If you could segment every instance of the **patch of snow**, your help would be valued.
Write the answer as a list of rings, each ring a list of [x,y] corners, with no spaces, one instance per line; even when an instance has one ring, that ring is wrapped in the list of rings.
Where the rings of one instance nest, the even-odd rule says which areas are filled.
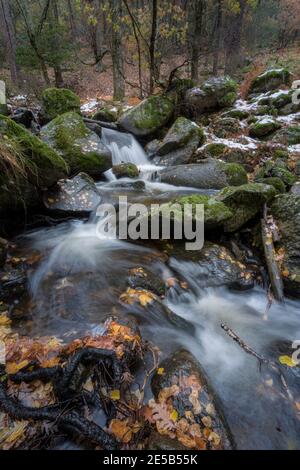
[[[280,116],[276,119],[280,122],[289,124],[292,123],[294,123],[296,121],[298,124],[300,120],[300,112],[294,114],[292,114],[285,116]]]
[[[93,99],[83,104],[80,109],[81,109],[82,112],[91,112],[95,110],[99,105],[99,101],[95,99]]]
[[[300,144],[296,144],[298,145],[293,145],[288,147],[288,151],[292,153],[300,153]]]

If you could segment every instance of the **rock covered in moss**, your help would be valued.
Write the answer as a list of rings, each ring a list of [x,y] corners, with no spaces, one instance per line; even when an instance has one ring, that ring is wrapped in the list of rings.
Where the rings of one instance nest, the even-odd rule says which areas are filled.
[[[119,125],[125,130],[137,136],[148,136],[153,134],[166,124],[168,123],[172,116],[174,111],[174,104],[171,99],[164,95],[158,95],[154,96],[151,96],[124,113],[119,120]]]
[[[268,160],[264,165],[257,174],[256,179],[271,177],[279,178],[283,183],[286,187],[290,187],[297,181],[297,177],[290,171],[288,169],[285,162],[280,161],[280,159],[274,161]]]
[[[276,189],[277,193],[285,193],[286,191],[286,187],[283,181],[278,177],[268,177],[264,178],[259,178],[255,180],[258,184],[259,183],[270,185],[272,186]]]
[[[222,113],[222,117],[228,117],[237,119],[242,120],[246,119],[250,116],[250,112],[247,110],[236,108],[234,109],[232,109],[223,114]]]
[[[203,160],[200,164],[179,165],[163,169],[159,173],[162,182],[163,182],[177,186],[193,187],[201,189],[221,189],[228,185],[237,186],[248,182],[247,174],[245,170],[241,165],[235,164],[227,164],[221,161],[213,159]]]
[[[226,75],[225,77],[215,77],[208,80],[200,87],[194,87],[186,92],[184,105],[188,114],[194,116],[198,116],[204,113],[232,106],[237,98],[237,86],[236,82]]]
[[[106,106],[99,109],[93,116],[93,120],[111,123],[113,123],[117,121],[119,116],[119,110],[117,106],[112,105],[110,106]]]
[[[183,210],[188,204],[191,207],[193,216],[195,215],[196,211],[196,205],[203,205],[204,211],[204,220],[206,229],[212,229],[223,225],[225,221],[231,218],[233,215],[230,209],[226,205],[212,197],[205,195],[197,194],[193,194],[195,195],[184,196],[176,198],[169,203],[169,205],[178,204]],[[183,216],[183,211],[180,211],[180,216]]]
[[[112,156],[110,151],[101,141],[98,135],[86,127],[81,116],[74,112],[68,112],[57,117],[41,129],[41,137],[45,142],[56,150],[65,160],[68,164],[72,174],[82,171],[92,176],[99,176],[104,172],[112,167]]]
[[[114,174],[117,178],[121,178],[125,177],[130,178],[138,178],[139,174],[139,170],[137,166],[135,164],[131,163],[120,163],[122,164],[114,165],[112,169],[112,170]]]
[[[3,140],[1,151],[7,153],[16,162],[16,166],[22,169],[22,176],[24,176],[24,169],[26,175],[24,178],[33,185],[40,188],[47,188],[53,185],[60,179],[65,177],[68,172],[68,167],[66,163],[56,151],[40,139],[28,131],[22,126],[17,124],[12,120],[0,115],[0,135]]]
[[[279,68],[275,69],[270,69],[259,75],[252,81],[250,88],[250,93],[261,93],[270,91],[278,89],[281,85],[285,85],[289,86],[291,83],[291,73],[287,69],[283,68]]]
[[[239,229],[258,214],[262,209],[265,203],[269,203],[276,195],[276,189],[272,186],[259,183],[249,183],[236,187],[228,187],[223,189],[216,197],[216,199],[222,202],[230,208],[234,215],[234,216],[225,223],[225,231],[229,232],[233,232]]]
[[[282,143],[281,144],[290,146],[300,144],[300,126],[296,125],[284,128],[278,131],[272,139],[276,142]]]
[[[217,158],[227,163],[234,163],[239,164],[243,166],[247,172],[253,172],[253,165],[254,151],[239,146],[233,147],[226,146],[225,144],[219,143],[212,143],[204,146],[200,148],[194,153],[189,162],[190,163],[200,163],[203,159],[212,158]]]
[[[257,138],[261,138],[266,136],[276,131],[281,128],[281,124],[276,120],[270,117],[264,117],[260,119],[259,119],[249,127],[249,135],[252,137]]]
[[[44,193],[43,198],[44,203],[48,210],[58,215],[86,216],[95,211],[101,202],[101,195],[94,182],[89,176],[81,172],[72,179],[60,180],[55,187]]]
[[[76,112],[80,115],[80,100],[78,96],[72,91],[68,89],[62,88],[49,88],[43,91],[42,98],[42,108],[41,113],[43,118],[47,120],[52,120],[58,116],[71,111]]]
[[[179,117],[172,126],[159,146],[156,152],[158,156],[162,157],[159,161],[160,164],[165,165],[171,165],[187,163],[198,146],[203,144],[205,140],[205,137],[203,129],[195,123],[184,117]]]
[[[284,258],[281,267],[285,292],[290,297],[300,298],[300,195],[294,194],[286,194],[277,196],[271,207],[271,212],[278,226],[281,238],[280,239],[279,247],[283,248],[283,252]]]
[[[241,128],[239,120],[235,118],[229,117],[222,117],[218,119],[217,119],[212,123],[211,128],[213,132],[217,137],[222,138],[228,138],[233,136],[241,132],[242,128]]]

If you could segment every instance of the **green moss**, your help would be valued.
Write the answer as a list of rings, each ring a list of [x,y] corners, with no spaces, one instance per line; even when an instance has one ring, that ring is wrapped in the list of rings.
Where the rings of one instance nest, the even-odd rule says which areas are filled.
[[[13,144],[18,146],[24,158],[28,159],[28,165],[34,167],[34,170],[27,176],[33,184],[40,187],[47,187],[53,185],[59,179],[65,177],[68,172],[68,167],[66,163],[57,152],[37,137],[32,134],[23,127],[17,124],[10,119],[0,115],[0,134],[11,141]]]
[[[139,171],[136,165],[132,163],[121,163],[123,164],[115,165],[112,170],[115,175],[120,178],[124,177],[133,178],[137,178],[139,175]]]
[[[289,156],[289,154],[288,150],[276,149],[275,149],[273,157],[275,161],[277,159],[288,160]]]
[[[235,118],[240,120],[247,119],[249,116],[249,111],[237,109],[234,109],[229,111],[223,114],[225,115],[223,116]]]
[[[69,89],[57,88],[48,88],[43,92],[42,97],[42,104],[44,113],[50,118],[48,119],[53,119],[60,115],[70,111],[72,111],[80,113],[80,100],[78,96]]]
[[[247,173],[243,166],[239,164],[235,163],[227,163],[225,167],[225,171],[227,178],[228,184],[231,186],[237,186],[245,184],[248,182],[248,178]]]
[[[167,123],[170,118],[173,111],[173,103],[167,97],[159,96],[152,96],[137,106],[136,111],[140,107],[139,111],[134,119],[134,124],[138,129],[156,130],[163,125]]]
[[[279,178],[283,182],[285,186],[289,187],[293,185],[297,181],[297,177],[291,172],[286,168],[285,162],[278,159],[275,162],[270,160],[271,161],[266,162],[264,166],[260,170],[257,174],[256,180],[269,177],[275,178]]]
[[[192,206],[192,212],[194,217],[196,213],[196,205],[204,205],[204,210],[205,224],[206,228],[213,228],[222,225],[226,221],[232,217],[232,212],[226,205],[212,197],[204,195],[195,194],[193,195],[180,197],[171,202],[171,204],[179,204],[183,207],[188,204]]]
[[[211,143],[213,144],[209,144],[205,147],[205,151],[210,155],[213,157],[218,157],[222,155],[225,151],[226,149],[226,145],[219,143]]]
[[[255,93],[273,90],[275,90],[281,85],[291,85],[291,73],[286,69],[282,68],[280,69],[271,69],[258,76],[253,80],[250,88],[251,92]]]
[[[266,118],[259,120],[251,125],[249,129],[249,135],[253,137],[260,138],[268,135],[274,132],[280,128],[281,128],[281,124],[277,121],[271,118],[265,119]]]
[[[0,104],[0,115],[7,116],[9,115],[8,108],[6,104]]]
[[[270,177],[266,178],[263,178],[256,180],[258,184],[259,183],[270,185],[274,187],[276,189],[277,193],[281,193],[281,194],[286,192],[286,187],[284,183],[280,178],[276,177]]]
[[[237,98],[237,94],[236,91],[231,91],[217,101],[219,101],[219,106],[223,108],[229,107],[233,105],[235,102]]]

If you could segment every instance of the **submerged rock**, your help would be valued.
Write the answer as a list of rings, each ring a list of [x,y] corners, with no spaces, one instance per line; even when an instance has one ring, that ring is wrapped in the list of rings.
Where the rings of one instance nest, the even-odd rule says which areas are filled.
[[[291,76],[290,72],[286,69],[282,68],[276,69],[270,69],[259,75],[252,81],[250,88],[250,93],[261,93],[269,91],[278,89],[281,85],[285,85],[289,86],[291,83]]]
[[[189,90],[186,93],[184,102],[184,106],[188,114],[194,116],[198,116],[204,113],[232,106],[232,105],[237,99],[237,83],[229,77],[225,77],[216,77],[208,80],[200,87],[196,87]]]
[[[247,173],[241,165],[235,164],[227,164],[221,161],[213,159],[208,159],[198,164],[180,165],[164,169],[159,172],[160,177],[162,182],[179,186],[193,187],[201,189],[221,189],[228,185],[237,186],[247,183]]]
[[[163,140],[158,147],[156,152],[158,156],[162,157],[158,162],[163,165],[165,164],[172,165],[187,163],[191,156],[198,146],[204,143],[205,138],[203,129],[193,122],[183,117],[179,117],[172,126]]]
[[[77,113],[69,112],[59,116],[42,128],[41,134],[41,138],[58,152],[66,161],[69,165],[72,174],[82,171],[92,176],[99,176],[112,167],[112,156],[110,151],[101,141],[98,135],[90,130],[85,126],[82,118]]]
[[[174,245],[169,252],[170,257],[169,264],[173,271],[179,276],[183,275],[188,283],[191,284],[191,288],[201,289],[209,287],[226,287],[237,291],[252,289],[254,285],[256,274],[237,259],[232,252],[223,246],[206,241],[203,248],[197,251],[188,251],[178,245]]]
[[[69,112],[76,112],[80,115],[80,99],[75,93],[68,89],[60,88],[48,88],[43,92],[42,97],[42,108],[41,112],[42,120],[47,121],[51,120],[62,114]]]
[[[139,174],[139,170],[137,166],[135,164],[131,163],[121,163],[121,164],[113,166],[112,171],[117,178],[121,178],[125,177],[132,178],[138,178]]]
[[[71,179],[63,180],[58,182],[56,187],[45,193],[43,198],[45,206],[50,210],[59,215],[74,215],[72,216],[88,215],[96,210],[101,201],[101,196],[93,180],[88,175],[81,173]]]
[[[119,125],[125,130],[137,136],[148,136],[153,134],[166,124],[168,123],[172,116],[174,111],[174,104],[167,96],[161,95],[150,96],[150,97],[124,113],[119,120]]]
[[[266,136],[274,132],[282,127],[280,123],[274,119],[270,117],[265,117],[263,118],[258,120],[250,126],[249,131],[249,135],[252,137],[257,138],[261,138]]]
[[[283,278],[284,287],[286,295],[291,297],[300,298],[300,196],[296,194],[286,194],[277,196],[271,207],[272,214],[278,226],[281,238],[279,244],[283,249],[284,258],[281,267]]]
[[[227,449],[231,448],[231,444],[228,429],[214,396],[208,384],[204,373],[196,358],[189,352],[181,348],[160,363],[157,371],[152,378],[151,385],[154,396],[160,406],[166,406],[165,401],[167,401],[170,410],[174,409],[173,413],[176,417],[175,423],[172,427],[172,437],[176,438],[180,443],[190,448],[201,449]],[[160,417],[154,415],[154,421],[158,430],[161,429]],[[155,407],[155,403],[150,403],[150,408]]]
[[[216,199],[222,202],[230,208],[234,215],[234,216],[225,223],[225,231],[229,232],[233,232],[240,229],[244,225],[258,214],[262,209],[265,203],[271,202],[274,198],[276,194],[275,187],[259,183],[250,183],[236,187],[229,187],[222,190],[216,197]]]

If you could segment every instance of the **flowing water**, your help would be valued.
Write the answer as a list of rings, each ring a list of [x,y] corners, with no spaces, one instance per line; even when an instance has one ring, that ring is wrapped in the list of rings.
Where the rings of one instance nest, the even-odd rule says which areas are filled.
[[[153,339],[165,355],[179,346],[184,346],[196,356],[204,369],[218,397],[238,448],[263,449],[292,449],[300,447],[300,421],[294,408],[287,398],[279,377],[264,366],[260,367],[257,360],[249,355],[224,332],[220,325],[224,322],[258,353],[274,361],[296,340],[300,338],[300,319],[299,302],[287,300],[282,304],[273,303],[266,321],[265,314],[267,302],[266,292],[259,288],[250,291],[239,293],[220,288],[200,289],[196,279],[202,267],[190,261],[180,262],[172,257],[167,263],[165,255],[153,247],[118,240],[100,239],[96,236],[96,219],[94,215],[88,221],[74,220],[28,233],[22,239],[23,250],[38,250],[43,256],[31,275],[30,282],[32,300],[30,334],[54,334],[67,339],[88,332],[101,332],[104,319],[110,314],[121,315],[131,313],[138,321],[143,337]],[[160,183],[156,178],[157,167],[150,163],[143,149],[132,136],[105,129],[103,135],[104,142],[112,151],[114,164],[131,161],[139,166],[141,179],[146,183],[143,190],[132,189],[127,179],[115,181],[110,171],[107,175],[107,181],[98,183],[106,201],[114,201],[118,195],[127,195],[130,201],[168,200],[175,194],[185,194],[197,192],[190,188],[180,188]],[[138,266],[146,267],[158,278],[165,280],[178,275],[190,285],[190,290],[172,288],[161,305],[157,304],[144,308],[136,306],[127,307],[120,303],[118,296],[127,289],[128,270]],[[285,370],[287,383],[295,398],[299,400],[299,368]],[[163,305],[168,307],[176,316],[167,316]],[[179,317],[185,319],[184,324],[173,320]]]

